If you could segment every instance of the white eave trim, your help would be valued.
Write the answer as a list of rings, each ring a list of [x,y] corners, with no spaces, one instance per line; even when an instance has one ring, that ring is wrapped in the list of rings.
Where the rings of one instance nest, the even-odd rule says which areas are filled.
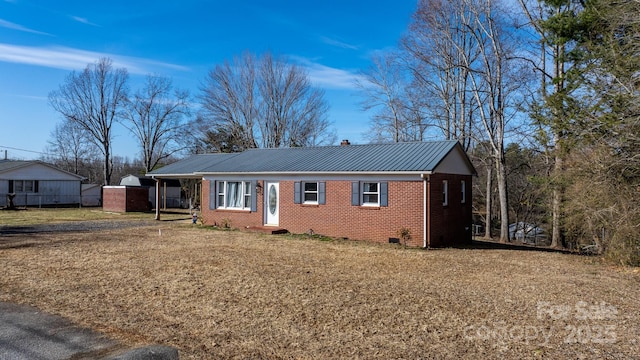
[[[423,174],[432,174],[432,171],[344,171],[340,172],[330,171],[313,171],[311,172],[196,172],[195,175],[206,176],[250,176],[254,175],[261,176],[360,176],[364,175],[375,176],[411,176],[415,175],[419,177]]]
[[[421,180],[421,176],[433,174],[431,171],[364,171],[360,172],[356,171],[329,172],[325,171],[314,171],[310,172],[198,172],[186,174],[147,174],[147,176],[156,180],[160,179],[187,178],[198,179],[213,178],[218,179],[222,178],[227,179],[235,178],[248,179],[280,180],[299,179],[307,179],[312,178],[332,180],[352,179],[359,179],[366,177],[378,179],[399,180]]]

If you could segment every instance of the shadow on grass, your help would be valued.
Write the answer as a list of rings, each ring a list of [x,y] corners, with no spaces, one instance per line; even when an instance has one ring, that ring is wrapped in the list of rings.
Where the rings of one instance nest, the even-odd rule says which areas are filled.
[[[170,210],[160,210],[160,218],[158,221],[162,222],[166,222],[183,221],[192,219],[192,215],[189,209],[174,209]],[[146,214],[150,214],[155,218],[156,211],[153,208],[152,210],[143,212]],[[177,214],[180,217],[176,217]],[[171,216],[168,219],[167,216]]]
[[[529,245],[518,243],[504,243],[488,240],[473,239],[470,244],[464,244],[453,246],[454,248],[465,249],[476,249],[499,250],[510,250],[525,251],[548,252],[557,253],[574,254],[578,254],[567,249],[544,247],[546,246],[537,246]]]

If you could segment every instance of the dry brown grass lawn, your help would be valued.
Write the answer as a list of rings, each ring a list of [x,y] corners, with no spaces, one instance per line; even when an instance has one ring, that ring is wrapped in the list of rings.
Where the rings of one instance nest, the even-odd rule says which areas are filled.
[[[640,274],[634,269],[610,267],[595,260],[565,254],[528,251],[472,249],[423,250],[346,241],[330,241],[208,230],[175,223],[162,223],[155,226],[81,233],[0,236],[0,242],[28,235],[30,246],[0,248],[0,300],[32,305],[96,329],[129,344],[158,343],[179,347],[181,359],[245,358],[294,359],[357,358],[363,359],[420,358],[606,358],[617,359],[637,357],[640,352]]]

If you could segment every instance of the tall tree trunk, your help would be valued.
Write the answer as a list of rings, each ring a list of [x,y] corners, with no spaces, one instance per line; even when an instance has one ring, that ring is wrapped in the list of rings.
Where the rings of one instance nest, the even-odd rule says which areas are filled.
[[[552,179],[553,183],[552,204],[552,234],[551,247],[562,247],[561,237],[562,233],[560,221],[562,204],[562,195],[563,191],[560,179],[563,168],[563,163],[564,151],[562,144],[564,135],[559,124],[563,122],[564,115],[561,106],[559,109],[557,104],[553,110],[554,122],[556,126],[554,133],[554,153],[555,161]],[[566,55],[565,45],[554,45],[554,77],[555,83],[554,87],[555,94],[561,93],[565,87],[565,67],[564,58]]]
[[[563,191],[559,177],[562,171],[563,165],[562,148],[560,136],[556,133],[555,138],[555,160],[553,174],[552,209],[552,237],[550,246],[556,248],[562,247],[562,243],[561,238],[562,236],[560,220],[561,216],[562,198]]]
[[[487,167],[487,171],[486,194],[486,200],[485,204],[486,206],[485,229],[485,233],[484,237],[487,239],[491,239],[491,229],[492,207],[492,188],[493,184],[492,177],[492,173],[493,165],[489,164]]]
[[[501,156],[500,153],[496,159],[496,165],[498,189],[500,205],[500,217],[501,221],[500,232],[500,242],[505,243],[509,240],[509,233],[508,228],[509,224],[508,201],[508,197],[506,175],[506,165],[503,151]]]
[[[104,185],[107,186],[111,185],[112,162],[109,146],[108,143],[107,145],[104,145],[105,150],[104,163]]]

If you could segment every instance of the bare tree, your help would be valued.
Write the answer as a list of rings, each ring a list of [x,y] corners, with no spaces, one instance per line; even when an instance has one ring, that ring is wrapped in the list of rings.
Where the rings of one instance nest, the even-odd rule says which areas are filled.
[[[415,81],[429,101],[429,106],[426,108],[430,117],[448,140],[457,139],[467,149],[471,146],[474,116],[477,106],[468,92],[468,85],[472,72],[466,67],[461,65],[464,57],[473,63],[478,55],[477,45],[468,29],[460,25],[471,20],[470,3],[463,0],[448,1],[436,0],[420,0],[407,34],[402,41],[402,47],[415,59],[411,66]]]
[[[363,111],[376,110],[372,118],[372,129],[375,137],[379,139],[390,138],[395,142],[415,140],[422,140],[424,131],[422,110],[421,105],[410,88],[411,79],[406,73],[406,66],[400,63],[399,55],[395,53],[385,53],[372,56],[372,66],[367,70],[362,72],[362,79],[356,80],[356,85],[361,91],[363,98],[361,104]]]
[[[258,90],[261,100],[260,112],[261,116],[259,138],[263,147],[288,147],[316,145],[323,142],[322,134],[328,133],[329,123],[326,117],[328,105],[324,98],[324,91],[313,87],[304,69],[289,63],[283,58],[276,58],[268,52],[260,58],[258,69]]]
[[[111,60],[107,58],[101,58],[95,64],[90,64],[81,72],[71,72],[59,89],[49,94],[49,104],[68,121],[75,123],[88,133],[88,137],[94,144],[98,146],[103,156],[103,166],[104,184],[108,186],[111,182],[112,167],[111,148],[113,123],[117,118],[127,95],[126,83],[128,78],[127,70],[123,68],[113,69]]]
[[[112,161],[113,165],[113,177],[116,179],[121,179],[126,176],[130,174],[139,175],[144,175],[143,171],[143,165],[140,159],[133,159],[133,160],[128,157],[114,156]]]
[[[409,34],[404,41],[405,48],[416,58],[415,77],[426,90],[434,104],[435,114],[447,139],[456,139],[465,144],[475,141],[484,141],[490,146],[499,194],[501,224],[500,241],[507,241],[509,218],[504,143],[509,110],[513,104],[514,85],[519,84],[509,77],[519,70],[515,61],[513,41],[508,36],[509,30],[499,2],[491,0],[420,0]]]
[[[84,170],[86,164],[94,158],[95,158],[98,150],[92,142],[87,137],[87,133],[76,123],[64,119],[62,122],[57,124],[55,128],[51,133],[47,151],[55,156],[52,160],[58,166],[65,170],[79,175],[88,176]]]
[[[469,77],[469,91],[478,106],[477,115],[486,137],[491,147],[494,157],[500,205],[501,224],[500,231],[500,239],[503,243],[508,240],[509,211],[506,171],[506,160],[504,147],[508,99],[510,88],[507,82],[508,63],[511,58],[503,25],[497,15],[498,11],[492,0],[468,1],[471,18],[461,23],[477,46],[478,54],[471,57],[466,52],[461,54],[462,66],[474,75]]]
[[[372,129],[379,138],[391,138],[394,142],[413,141],[424,141],[431,124],[427,122],[427,114],[429,102],[425,99],[426,95],[424,87],[416,79],[412,71],[411,57],[400,51],[396,51],[372,56],[372,65],[368,70],[363,72],[363,80],[359,80],[355,83],[362,91],[364,99],[361,103],[363,110],[378,110],[372,119]]]
[[[152,170],[163,160],[180,150],[177,145],[184,123],[184,117],[189,114],[188,91],[176,90],[172,92],[172,83],[169,78],[157,75],[149,75],[143,88],[126,102],[126,110],[123,115],[123,123],[133,134],[137,139],[141,148],[144,167],[147,172]]]
[[[200,99],[203,109],[203,114],[200,118],[201,130],[206,131],[210,129],[224,129],[225,133],[230,134],[234,139],[239,151],[250,148],[258,147],[254,132],[259,115],[259,105],[256,87],[256,57],[248,52],[239,57],[235,57],[232,63],[227,62],[214,68],[208,74],[201,89]]]
[[[328,108],[322,91],[312,86],[305,71],[281,58],[274,58],[270,53],[258,58],[248,53],[239,58],[235,58],[233,64],[225,63],[211,71],[205,81],[200,98],[204,110],[200,121],[204,124],[203,131],[214,138],[226,139],[225,143],[233,144],[231,148],[239,150],[258,147],[285,147],[318,145],[334,140],[326,115]]]

